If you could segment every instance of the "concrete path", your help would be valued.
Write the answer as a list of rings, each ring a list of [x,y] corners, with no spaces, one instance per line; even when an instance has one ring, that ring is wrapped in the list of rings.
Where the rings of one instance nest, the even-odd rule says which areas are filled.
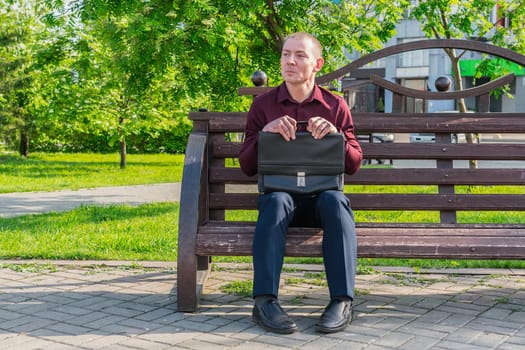
[[[54,211],[64,211],[73,209],[82,205],[102,205],[117,204],[138,205],[150,202],[178,201],[180,197],[180,183],[167,183],[161,184],[130,186],[106,187],[87,189],[58,191],[52,192],[26,192],[18,193],[0,194],[0,217],[10,217]]]

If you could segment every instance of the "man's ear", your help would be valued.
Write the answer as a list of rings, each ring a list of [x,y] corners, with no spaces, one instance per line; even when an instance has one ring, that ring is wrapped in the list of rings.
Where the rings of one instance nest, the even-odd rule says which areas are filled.
[[[316,63],[314,67],[314,72],[317,72],[321,70],[324,64],[324,59],[321,57],[320,57],[316,59]]]

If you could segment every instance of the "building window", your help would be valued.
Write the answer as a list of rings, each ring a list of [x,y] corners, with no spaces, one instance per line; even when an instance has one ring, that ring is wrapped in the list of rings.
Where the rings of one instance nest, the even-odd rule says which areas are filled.
[[[426,102],[424,99],[420,99],[411,97],[403,96],[402,105],[401,111],[405,113],[422,113],[426,112]],[[426,90],[428,83],[428,79],[401,79],[398,83],[403,86],[409,88],[417,90]]]
[[[418,50],[406,52],[399,54],[398,63],[398,67],[420,67],[429,65],[429,51],[425,49],[423,50]],[[400,40],[400,43],[404,43],[412,41],[422,40],[426,38],[412,38],[410,39],[404,39]]]

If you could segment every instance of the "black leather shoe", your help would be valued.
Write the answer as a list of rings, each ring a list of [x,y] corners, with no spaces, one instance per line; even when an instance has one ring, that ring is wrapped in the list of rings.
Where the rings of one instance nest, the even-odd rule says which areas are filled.
[[[324,333],[332,333],[344,330],[351,321],[352,319],[352,304],[351,300],[346,301],[337,299],[332,299],[322,314],[318,323],[316,326],[317,331]]]
[[[252,317],[255,323],[257,324],[267,331],[283,334],[289,334],[294,332],[298,329],[295,323],[281,307],[276,299],[265,299],[264,301],[256,303],[253,309]]]

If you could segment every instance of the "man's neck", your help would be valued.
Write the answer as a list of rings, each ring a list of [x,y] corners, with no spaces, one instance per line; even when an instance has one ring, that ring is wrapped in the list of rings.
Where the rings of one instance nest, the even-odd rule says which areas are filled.
[[[311,96],[312,93],[314,89],[315,83],[311,82],[313,83],[297,84],[298,85],[286,83],[286,87],[287,87],[289,93],[293,99],[299,103],[300,103],[304,101]]]

